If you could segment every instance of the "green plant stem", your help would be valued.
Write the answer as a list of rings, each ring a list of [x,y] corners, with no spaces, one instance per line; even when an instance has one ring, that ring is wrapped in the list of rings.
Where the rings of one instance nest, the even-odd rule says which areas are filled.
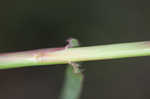
[[[82,90],[83,78],[84,78],[82,73],[81,72],[77,73],[72,72],[74,71],[72,66],[70,64],[69,67],[68,65],[66,69],[64,83],[61,91],[61,95],[60,95],[59,99],[78,99],[80,96],[80,94]]]
[[[136,42],[130,43],[114,44],[106,45],[94,46],[84,47],[72,48],[68,48],[66,49],[65,47],[57,48],[53,48],[43,49],[28,51],[21,52],[9,53],[0,54],[0,69],[14,68],[18,67],[33,66],[41,65],[60,64],[65,64],[69,62],[76,62],[85,61],[100,60],[109,59],[124,58],[129,57],[146,56],[150,56],[150,41],[145,41],[143,42]]]

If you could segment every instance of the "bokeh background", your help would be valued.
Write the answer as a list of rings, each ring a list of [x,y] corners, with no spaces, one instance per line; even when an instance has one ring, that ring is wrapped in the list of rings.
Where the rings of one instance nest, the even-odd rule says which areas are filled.
[[[5,52],[27,50],[52,47],[65,46],[66,44],[65,40],[70,37],[74,37],[79,39],[81,43],[81,46],[95,45],[117,43],[139,41],[143,41],[150,40],[150,1],[146,0],[0,0],[0,53]],[[140,57],[136,58],[131,58],[112,60],[98,61],[86,62],[82,64],[84,69],[85,79],[82,93],[81,94],[81,99],[150,99],[150,61],[150,57]],[[15,69],[4,70],[0,70],[0,98],[3,99],[58,99],[61,87],[63,83],[64,75],[65,65],[53,65],[49,66],[32,67]]]

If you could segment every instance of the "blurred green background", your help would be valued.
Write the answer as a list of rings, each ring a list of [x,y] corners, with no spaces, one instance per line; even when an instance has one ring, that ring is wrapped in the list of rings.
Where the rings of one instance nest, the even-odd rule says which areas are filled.
[[[146,0],[0,0],[0,52],[3,53],[3,52],[18,51],[42,48],[65,46],[66,44],[65,40],[70,37],[78,38],[81,42],[81,46],[95,45],[126,42],[135,41],[141,41],[150,40],[150,7],[149,5],[150,1]],[[83,89],[81,95],[81,99],[150,99],[150,65],[150,57],[140,57],[138,58],[132,58],[112,60],[99,61],[87,62],[83,63],[85,78]],[[16,69],[4,70],[0,70],[0,98],[3,99],[58,99],[59,94],[61,87],[63,83],[64,75],[65,65],[53,65],[49,66],[45,66],[24,68]]]

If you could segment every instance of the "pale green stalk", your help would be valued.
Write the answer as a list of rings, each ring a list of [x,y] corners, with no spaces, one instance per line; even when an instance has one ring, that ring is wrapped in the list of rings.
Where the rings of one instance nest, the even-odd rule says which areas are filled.
[[[146,41],[142,42],[127,43],[117,44],[104,45],[96,46],[82,47],[74,48],[68,48],[68,49],[64,47],[60,48],[52,48],[37,50],[20,52],[12,53],[0,54],[0,69],[14,68],[18,67],[33,66],[41,65],[60,64],[64,64],[70,62],[71,62],[90,61],[95,60],[113,59],[120,58],[132,57],[143,56],[150,56],[150,41]]]
[[[79,99],[81,91],[82,91],[83,78],[84,78],[83,74],[81,72],[77,73],[72,72],[74,71],[71,65],[68,65],[66,69],[64,82],[61,92],[59,99]]]

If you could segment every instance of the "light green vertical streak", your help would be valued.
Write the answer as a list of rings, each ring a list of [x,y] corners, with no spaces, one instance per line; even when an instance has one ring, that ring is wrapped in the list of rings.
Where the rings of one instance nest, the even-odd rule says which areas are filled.
[[[67,67],[65,75],[64,83],[60,97],[60,99],[78,99],[80,95],[82,87],[83,77],[83,75],[81,73],[75,74],[73,71],[72,65],[71,67],[70,65],[68,66]]]

